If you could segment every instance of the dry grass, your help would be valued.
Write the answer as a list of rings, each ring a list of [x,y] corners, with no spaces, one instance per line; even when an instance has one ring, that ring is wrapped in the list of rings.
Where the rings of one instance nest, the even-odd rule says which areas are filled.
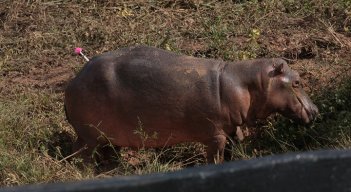
[[[276,153],[324,148],[351,148],[350,105],[349,101],[351,89],[350,75],[351,17],[351,4],[348,0],[302,1],[221,1],[217,2],[196,0],[138,1],[112,1],[108,0],[92,1],[4,0],[0,2],[0,182],[1,186],[20,185],[24,184],[106,177],[114,175],[141,174],[159,171],[170,171],[203,164],[203,147],[197,144],[189,145],[181,145],[162,150],[144,150],[137,152],[124,148],[120,157],[115,159],[107,166],[96,166],[92,164],[83,164],[79,158],[63,159],[72,153],[71,145],[76,136],[66,121],[63,112],[63,91],[66,84],[82,66],[83,60],[71,54],[74,47],[81,46],[89,56],[131,45],[145,44],[200,57],[221,58],[227,60],[235,60],[259,57],[285,57],[290,63],[292,68],[298,70],[305,80],[306,90],[311,94],[321,110],[321,118],[310,128],[300,126],[280,117],[272,117],[269,121],[261,123],[264,129],[259,139],[248,139],[241,143],[234,140],[228,148],[227,160],[244,159]]]

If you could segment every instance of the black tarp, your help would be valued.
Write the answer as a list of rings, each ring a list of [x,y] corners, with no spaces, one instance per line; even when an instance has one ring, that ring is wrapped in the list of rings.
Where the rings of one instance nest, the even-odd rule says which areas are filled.
[[[63,191],[67,192],[78,191],[90,192],[95,191],[122,191],[159,192],[192,191],[196,192],[203,191],[214,192],[243,191],[268,191],[273,192],[306,191],[311,192],[324,191],[328,192],[335,191],[339,192],[344,191],[351,191],[351,150],[326,150],[301,153],[295,153],[280,155],[269,156],[255,159],[224,163],[219,165],[211,165],[194,168],[190,168],[179,171],[168,173],[161,173],[139,176],[116,177],[107,179],[83,181],[79,182],[32,185],[0,189],[0,192],[10,191],[27,192],[36,191],[40,192]]]

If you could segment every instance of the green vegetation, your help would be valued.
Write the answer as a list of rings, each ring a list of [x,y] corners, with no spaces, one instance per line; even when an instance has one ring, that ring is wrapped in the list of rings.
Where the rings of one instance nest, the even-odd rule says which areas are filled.
[[[171,171],[204,164],[203,146],[199,144],[185,144],[163,149],[144,149],[137,151],[122,149],[120,155],[109,161],[98,164],[84,164],[79,157],[68,158],[73,152],[71,147],[76,136],[65,118],[63,107],[63,92],[66,84],[83,65],[83,59],[72,54],[74,46],[84,47],[87,55],[91,56],[130,45],[145,44],[199,57],[220,58],[226,60],[236,60],[263,57],[282,57],[288,60],[292,67],[301,74],[307,91],[320,109],[321,115],[317,121],[309,127],[298,125],[280,116],[272,116],[267,121],[259,122],[257,136],[246,138],[242,143],[233,138],[228,145],[226,160],[247,159],[272,154],[328,148],[351,148],[351,69],[350,65],[351,57],[349,51],[351,47],[351,4],[349,0],[337,0],[315,1],[304,0],[260,1],[245,1],[241,0],[225,1],[186,0],[142,1],[83,0],[75,1],[29,0],[1,0],[0,5],[0,186],[11,186],[32,183],[55,182],[106,177],[117,175],[142,174],[163,171]]]

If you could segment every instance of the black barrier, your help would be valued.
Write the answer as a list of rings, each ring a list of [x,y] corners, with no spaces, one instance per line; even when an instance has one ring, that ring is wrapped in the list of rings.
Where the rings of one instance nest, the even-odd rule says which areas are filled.
[[[252,191],[291,192],[304,191],[312,192],[323,191],[328,192],[335,191],[339,192],[344,191],[351,191],[351,150],[330,150],[326,151],[319,151],[271,156],[250,160],[225,163],[220,165],[211,165],[202,167],[185,169],[180,171],[169,173],[162,173],[139,176],[133,176],[119,177],[107,179],[83,181],[74,183],[62,183],[24,186],[20,187],[0,189],[0,192],[16,191],[21,192],[30,192],[35,191],[42,192],[63,191],[67,192],[80,191],[88,192],[99,191],[105,192],[112,191],[159,192],[192,191],[196,192],[201,191],[215,192],[242,191]]]

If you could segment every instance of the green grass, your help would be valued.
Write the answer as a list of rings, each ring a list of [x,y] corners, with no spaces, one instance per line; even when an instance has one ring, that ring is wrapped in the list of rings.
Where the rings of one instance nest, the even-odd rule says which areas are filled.
[[[272,154],[330,148],[351,148],[351,106],[350,99],[351,87],[350,78],[351,74],[349,49],[351,45],[351,2],[346,0],[309,1],[305,0],[261,1],[202,1],[188,0],[166,1],[62,1],[36,0],[23,2],[19,0],[5,0],[0,3],[0,186],[6,186],[108,177],[118,175],[142,174],[178,170],[186,167],[204,165],[204,147],[199,144],[185,144],[163,149],[144,149],[137,152],[129,149],[123,149],[120,155],[104,164],[84,164],[80,158],[65,158],[73,153],[71,147],[76,136],[73,130],[67,122],[63,110],[63,93],[65,85],[83,65],[83,59],[72,54],[74,46],[82,46],[89,57],[122,47],[138,44],[150,45],[193,56],[231,60],[238,60],[262,57],[283,57],[303,76],[308,92],[320,109],[321,114],[318,120],[309,127],[298,125],[280,116],[273,116],[258,125],[263,128],[258,138],[247,138],[242,143],[233,139],[228,142],[226,160],[248,159]]]
[[[0,173],[2,185],[16,185],[28,183],[50,181],[54,182],[56,177],[67,177],[64,175],[74,175],[79,176],[81,173],[74,169],[74,165],[67,164],[66,162],[60,163],[54,158],[48,155],[48,151],[53,137],[55,137],[57,127],[62,126],[62,116],[57,115],[62,107],[60,99],[54,96],[46,94],[32,92],[32,93],[19,94],[11,97],[11,100],[7,100],[1,99],[0,110],[0,135],[1,139],[0,144],[0,149],[2,152],[0,158]]]

